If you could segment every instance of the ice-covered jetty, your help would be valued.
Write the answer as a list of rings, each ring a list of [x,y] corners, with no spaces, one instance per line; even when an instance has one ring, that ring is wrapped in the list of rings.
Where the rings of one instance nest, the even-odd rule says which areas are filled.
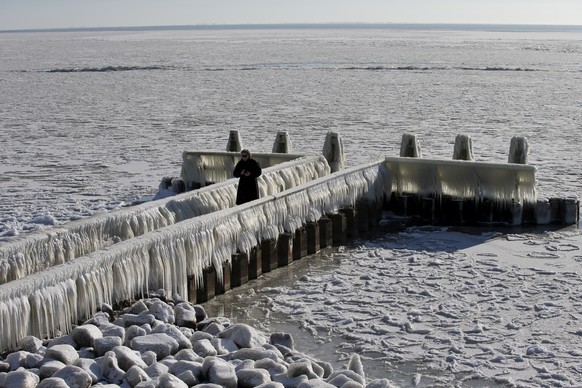
[[[187,296],[190,301],[199,303],[271,270],[290,263],[331,244],[340,244],[347,238],[378,224],[382,211],[417,222],[440,224],[502,224],[509,225],[559,223],[578,223],[578,200],[570,198],[538,199],[535,190],[535,167],[522,163],[495,164],[474,162],[470,150],[458,150],[456,160],[423,160],[416,138],[404,135],[401,156],[383,158],[345,169],[340,135],[329,133],[321,155],[307,156],[284,154],[263,156],[282,162],[266,168],[261,180],[261,199],[234,207],[237,179],[228,178],[236,154],[231,150],[224,152],[185,152],[180,184],[172,184],[171,188],[192,188],[199,184],[200,188],[134,207],[120,210],[35,234],[0,246],[0,270],[4,284],[0,284],[0,350],[15,348],[19,339],[31,334],[40,338],[70,331],[75,323],[90,316],[102,304],[114,304],[147,295],[150,290],[165,289],[168,293]],[[527,143],[517,138],[522,156],[527,154]],[[470,145],[470,139],[464,139],[459,146]]]

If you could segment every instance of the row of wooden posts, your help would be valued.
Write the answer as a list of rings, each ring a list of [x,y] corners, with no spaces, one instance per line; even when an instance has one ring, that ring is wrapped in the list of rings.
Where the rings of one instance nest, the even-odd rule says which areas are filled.
[[[218,278],[218,273],[214,267],[209,267],[203,271],[203,280],[201,285],[195,277],[189,278],[188,291],[188,299],[194,303],[203,303],[234,288],[258,278],[263,274],[288,265],[309,255],[314,254],[324,248],[344,244],[347,240],[371,231],[374,226],[378,225],[378,218],[370,215],[381,213],[366,201],[357,201],[356,206],[339,209],[337,213],[324,215],[317,222],[307,222],[293,233],[282,233],[275,239],[263,240],[249,252],[241,252],[233,254],[230,263],[223,263],[222,278]]]

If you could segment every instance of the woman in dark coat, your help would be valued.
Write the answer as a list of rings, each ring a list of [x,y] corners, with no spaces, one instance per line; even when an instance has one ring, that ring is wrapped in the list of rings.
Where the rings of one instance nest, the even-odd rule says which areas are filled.
[[[236,204],[239,205],[259,198],[259,194],[257,178],[261,175],[262,170],[258,162],[251,158],[251,154],[247,149],[241,150],[241,160],[237,163],[233,172],[234,177],[240,178],[239,181],[236,200]]]

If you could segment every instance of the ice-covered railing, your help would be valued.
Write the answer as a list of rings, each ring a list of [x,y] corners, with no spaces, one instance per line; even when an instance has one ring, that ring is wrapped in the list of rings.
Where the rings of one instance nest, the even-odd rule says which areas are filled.
[[[232,178],[232,172],[236,164],[240,159],[240,152],[184,151],[182,157],[181,179],[183,180],[187,190],[203,187],[213,183],[225,181]],[[264,168],[288,161],[303,157],[305,155],[277,153],[253,153],[252,157]]]
[[[469,200],[478,205],[490,200],[497,208],[507,208],[512,204],[519,204],[523,209],[535,207],[537,199],[535,187],[536,183],[535,176],[536,170],[534,166],[521,164],[503,164],[476,162],[464,160],[440,160],[413,158],[402,158],[388,157],[385,162],[391,180],[391,192],[396,195],[416,197],[417,199],[432,198],[439,202],[448,199]]]
[[[380,161],[332,174],[246,204],[195,217],[113,245],[68,262],[0,286],[0,351],[15,347],[19,339],[31,334],[43,339],[59,331],[70,332],[73,323],[90,316],[103,303],[112,304],[144,295],[150,290],[164,289],[173,294],[187,295],[189,279],[193,277],[201,285],[204,269],[213,266],[221,280],[223,264],[228,263],[237,251],[248,252],[262,240],[275,238],[283,231],[291,232],[303,223],[316,220],[324,214],[355,203],[359,199],[380,200],[384,194],[383,183],[385,176],[384,164]]]
[[[88,254],[123,240],[130,239],[193,217],[234,206],[238,180],[233,178],[217,184],[171,197],[149,202],[134,206],[115,210],[109,212],[16,238],[0,245],[0,284],[8,282]],[[263,170],[263,174],[259,179],[259,189],[262,196],[271,195],[320,177],[329,174],[330,168],[323,156],[306,156],[281,163]]]

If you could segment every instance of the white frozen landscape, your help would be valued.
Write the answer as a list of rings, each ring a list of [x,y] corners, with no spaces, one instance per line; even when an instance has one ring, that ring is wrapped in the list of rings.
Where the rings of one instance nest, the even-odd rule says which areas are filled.
[[[346,29],[126,31],[0,33],[0,140],[4,146],[0,158],[0,237],[2,241],[122,207],[155,193],[161,177],[178,175],[183,149],[224,150],[229,129],[240,129],[244,146],[255,152],[269,152],[277,131],[288,130],[296,153],[319,153],[329,129],[342,134],[348,164],[354,166],[379,156],[397,156],[402,132],[418,134],[424,157],[450,159],[456,134],[472,135],[476,161],[506,163],[510,139],[517,135],[529,138],[530,161],[537,169],[538,196],[576,196],[582,190],[579,145],[582,117],[579,93],[582,88],[581,31],[434,30],[350,28]],[[456,229],[391,225],[369,237],[307,257],[204,304],[210,317],[224,317],[250,331],[291,334],[298,353],[337,370],[358,369],[359,387],[383,378],[386,387],[582,387],[582,326],[580,322],[582,239],[578,228]],[[106,360],[106,379],[89,374],[92,384],[123,386],[122,372],[114,367],[113,355],[95,354],[95,346],[70,345],[57,354],[33,340],[29,354],[7,355],[0,363],[0,386],[15,379],[35,381],[46,355],[93,366]],[[155,363],[151,353],[136,355],[122,348],[114,355],[133,359],[132,382]],[[104,324],[98,331],[114,345],[129,338],[115,323]],[[240,364],[273,381],[283,370],[264,368],[255,361]],[[161,363],[168,366],[183,356],[209,371],[212,367],[187,350]],[[262,348],[294,374],[298,371],[267,346]],[[175,373],[163,378],[165,386],[182,386]],[[200,335],[184,330],[192,347]],[[210,338],[203,350],[220,352]],[[164,367],[152,367],[150,379]],[[324,383],[317,371],[313,383]],[[76,375],[69,367],[61,375]]]

